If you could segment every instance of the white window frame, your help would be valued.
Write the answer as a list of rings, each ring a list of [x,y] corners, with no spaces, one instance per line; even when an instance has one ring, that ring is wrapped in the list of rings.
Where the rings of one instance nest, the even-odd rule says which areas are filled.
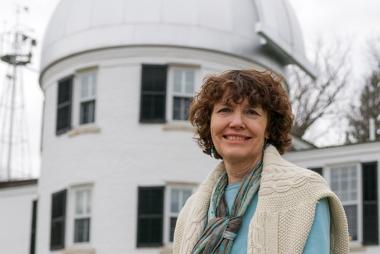
[[[169,65],[168,68],[167,91],[167,99],[166,104],[167,102],[166,113],[166,119],[171,122],[188,122],[188,120],[182,120],[174,119],[173,116],[173,101],[176,96],[184,98],[193,98],[194,95],[200,82],[199,78],[200,76],[199,74],[200,70],[199,66],[176,65]],[[194,78],[193,91],[190,95],[190,93],[182,92],[180,93],[174,92],[174,72],[179,70],[182,71],[190,70],[194,72]]]
[[[74,116],[77,122],[77,126],[81,126],[94,124],[96,121],[96,114],[97,110],[96,109],[97,107],[96,102],[98,86],[98,76],[97,78],[98,73],[98,69],[95,67],[91,68],[88,68],[80,70],[78,70],[75,74],[75,78],[74,85],[75,83],[74,95],[77,99],[76,98],[75,116]],[[95,101],[94,118],[94,122],[85,123],[81,123],[81,104],[85,102],[91,101],[93,100]],[[82,87],[81,78],[87,75],[93,75],[93,92],[92,96],[82,97]]]
[[[169,245],[173,243],[170,239],[170,218],[174,216],[178,217],[178,213],[173,214],[171,211],[171,193],[173,189],[187,190],[191,191],[192,195],[195,191],[197,185],[193,184],[179,184],[173,183],[175,184],[169,184],[165,186],[164,205],[164,214],[163,233],[163,237],[164,245]],[[182,206],[180,209],[181,210]]]
[[[93,184],[82,184],[70,186],[68,194],[69,194],[68,204],[67,211],[67,217],[66,246],[67,246],[90,247],[92,239],[92,235],[93,215],[93,201],[94,191]],[[90,222],[89,241],[87,242],[74,242],[75,232],[75,218],[89,218]],[[80,216],[78,217],[76,214],[76,192],[85,190],[90,190],[90,213],[86,215]]]
[[[357,204],[357,227],[358,231],[357,233],[358,235],[357,240],[351,240],[351,243],[356,244],[361,244],[362,242],[363,228],[363,218],[362,220],[363,213],[362,209],[363,205],[362,190],[362,176],[361,163],[356,161],[354,162],[350,162],[331,164],[323,168],[324,175],[327,182],[328,182],[331,188],[332,177],[331,175],[334,168],[340,167],[350,167],[355,166],[355,167],[357,171],[357,179],[356,183],[357,189],[357,201],[356,203],[351,201],[343,201],[341,200],[343,206],[353,204]]]

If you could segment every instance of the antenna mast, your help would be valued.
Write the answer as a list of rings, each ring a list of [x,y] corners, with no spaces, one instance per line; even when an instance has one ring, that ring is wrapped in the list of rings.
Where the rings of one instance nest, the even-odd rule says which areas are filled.
[[[20,23],[20,17],[23,12],[27,12],[29,8],[18,5],[16,7],[16,19],[13,31],[5,31],[1,36],[2,41],[0,51],[0,58],[1,62],[5,63],[7,67],[7,72],[5,78],[5,84],[3,87],[0,99],[0,167],[0,177],[9,180],[13,178],[24,178],[28,177],[28,167],[30,167],[29,154],[29,146],[27,136],[25,111],[24,106],[24,93],[21,75],[22,68],[31,63],[32,57],[32,49],[36,44],[36,40],[21,30]]]

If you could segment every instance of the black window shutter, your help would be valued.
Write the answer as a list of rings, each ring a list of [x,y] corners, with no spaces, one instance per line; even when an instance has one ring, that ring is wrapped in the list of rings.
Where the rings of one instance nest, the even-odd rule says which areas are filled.
[[[29,253],[31,254],[35,254],[35,248],[36,232],[37,214],[37,208],[38,204],[37,200],[33,200],[35,201],[32,201],[32,215],[31,230],[30,245],[30,249]]]
[[[315,168],[311,168],[309,169],[321,175],[322,177],[323,175],[323,169],[321,167],[317,167]]]
[[[63,249],[65,245],[65,233],[66,211],[66,195],[67,191],[63,190],[52,194],[51,215],[51,224],[50,247],[51,250],[56,250]]]
[[[167,65],[142,65],[141,89],[140,112],[140,122],[145,123],[161,123],[165,122],[166,103],[167,75]]]
[[[379,245],[379,235],[378,228],[379,224],[378,203],[378,184],[377,180],[378,168],[378,164],[375,160],[374,162],[362,163],[362,177],[363,199],[363,245]]]
[[[137,247],[157,247],[163,245],[163,236],[164,202],[164,187],[138,187],[138,207],[137,230]]]
[[[71,124],[72,92],[73,76],[70,76],[58,81],[58,86],[57,105],[56,128],[56,134],[58,135],[63,133],[71,129]]]

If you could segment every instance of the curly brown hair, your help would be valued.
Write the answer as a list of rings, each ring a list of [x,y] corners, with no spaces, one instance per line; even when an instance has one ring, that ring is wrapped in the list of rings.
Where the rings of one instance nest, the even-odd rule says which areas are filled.
[[[282,80],[274,77],[272,73],[268,71],[246,70],[230,70],[218,75],[212,75],[205,78],[199,93],[197,93],[190,107],[189,118],[193,126],[196,127],[197,140],[204,153],[215,157],[221,159],[221,157],[216,151],[212,151],[214,147],[211,136],[210,123],[214,105],[223,99],[227,103],[239,104],[246,99],[252,107],[260,106],[268,113],[268,129],[269,137],[267,142],[275,146],[282,155],[291,144],[291,140],[290,133],[293,122],[293,116],[288,96],[282,85]]]

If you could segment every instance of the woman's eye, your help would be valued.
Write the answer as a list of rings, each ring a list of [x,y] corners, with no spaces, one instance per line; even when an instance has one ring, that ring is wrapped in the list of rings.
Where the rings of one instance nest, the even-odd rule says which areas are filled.
[[[256,110],[252,109],[248,109],[246,112],[247,114],[252,115],[258,115],[258,112]]]
[[[219,108],[218,112],[223,113],[230,112],[231,111],[230,108],[225,107],[220,109]]]

